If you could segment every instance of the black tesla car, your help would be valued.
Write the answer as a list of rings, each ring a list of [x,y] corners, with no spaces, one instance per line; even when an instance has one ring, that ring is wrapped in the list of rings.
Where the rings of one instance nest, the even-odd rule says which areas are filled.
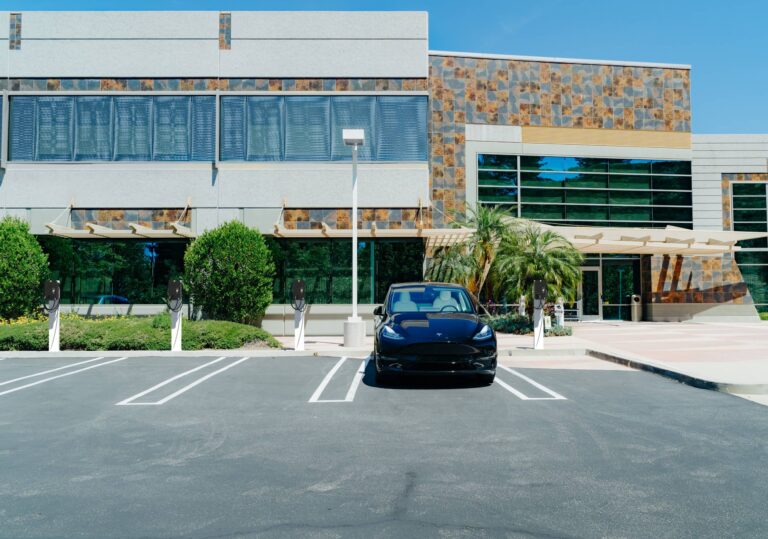
[[[479,316],[480,307],[474,297],[461,285],[439,283],[405,283],[391,285],[383,305],[376,308],[374,312],[378,317],[375,333],[374,354],[377,382],[383,382],[387,376],[394,374],[465,374],[478,376],[482,382],[489,384],[494,381],[497,358],[497,345],[494,331]]]

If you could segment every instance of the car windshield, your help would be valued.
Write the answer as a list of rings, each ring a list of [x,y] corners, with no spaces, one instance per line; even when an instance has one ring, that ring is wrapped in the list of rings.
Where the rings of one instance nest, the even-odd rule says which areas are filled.
[[[448,313],[474,313],[474,307],[467,292],[463,288],[435,285],[426,285],[424,286],[400,287],[393,289],[390,295],[388,309],[391,314],[420,312],[433,313],[439,312]]]

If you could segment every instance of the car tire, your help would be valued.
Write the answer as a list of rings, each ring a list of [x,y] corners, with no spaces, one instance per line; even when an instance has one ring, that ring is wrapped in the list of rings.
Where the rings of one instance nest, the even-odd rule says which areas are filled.
[[[489,385],[493,384],[495,377],[494,373],[490,375],[486,374],[482,374],[477,376],[481,384],[485,385]]]

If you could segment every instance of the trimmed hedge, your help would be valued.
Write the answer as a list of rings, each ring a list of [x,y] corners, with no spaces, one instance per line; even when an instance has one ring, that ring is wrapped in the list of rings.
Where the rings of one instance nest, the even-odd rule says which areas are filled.
[[[0,222],[0,319],[8,320],[31,314],[38,310],[42,302],[42,282],[49,274],[48,259],[34,236],[30,233],[28,224],[23,220],[13,217],[5,217]]]
[[[205,318],[249,324],[259,324],[267,308],[271,304],[275,267],[271,252],[260,232],[236,221],[232,221],[204,233],[190,244],[184,256],[185,274],[185,284],[189,289],[194,308],[201,308]]]
[[[524,316],[514,313],[510,314],[490,317],[487,322],[494,330],[500,333],[507,333],[519,335],[533,335],[533,321],[526,316]],[[561,327],[553,325],[550,330],[545,330],[545,336],[572,336],[572,327],[568,326]]]
[[[170,350],[170,318],[167,313],[152,318],[131,316],[103,318],[85,318],[72,315],[63,315],[61,322],[61,349],[89,351],[110,350]],[[262,345],[275,348],[281,347],[273,336],[261,328],[232,322],[207,320],[199,321],[184,320],[182,344],[184,350],[221,349],[239,348],[248,345]],[[47,350],[48,342],[47,321],[24,321],[26,322],[0,325],[0,350],[25,351],[36,351]]]

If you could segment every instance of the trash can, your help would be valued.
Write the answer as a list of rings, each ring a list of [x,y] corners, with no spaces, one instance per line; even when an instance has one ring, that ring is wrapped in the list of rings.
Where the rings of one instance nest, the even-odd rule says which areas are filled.
[[[631,297],[631,322],[638,322],[642,320],[642,308],[641,297],[637,294],[633,294]]]

